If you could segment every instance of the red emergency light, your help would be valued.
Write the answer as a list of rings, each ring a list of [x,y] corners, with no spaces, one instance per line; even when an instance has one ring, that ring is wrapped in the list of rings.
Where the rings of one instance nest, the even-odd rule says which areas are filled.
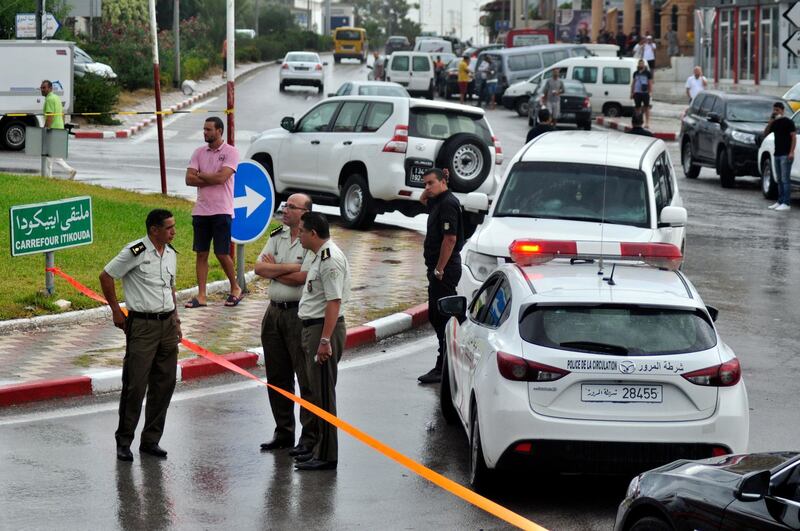
[[[558,258],[595,259],[604,258],[610,260],[640,261],[652,266],[670,270],[675,270],[679,268],[682,262],[682,253],[675,245],[664,243],[604,242],[590,241],[585,242],[573,241],[521,239],[513,241],[509,247],[510,256],[515,263],[524,266],[543,264]]]

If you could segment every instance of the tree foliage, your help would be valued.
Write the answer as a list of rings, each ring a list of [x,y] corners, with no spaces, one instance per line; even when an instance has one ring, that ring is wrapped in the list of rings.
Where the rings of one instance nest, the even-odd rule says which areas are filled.
[[[421,32],[420,25],[408,18],[408,12],[412,7],[419,8],[418,4],[407,3],[406,0],[355,0],[350,2],[354,7],[356,26],[364,27],[367,31],[368,39],[373,45],[381,45],[390,35],[403,35],[413,41]]]
[[[37,0],[0,0],[0,39],[16,39],[16,13],[35,13],[37,6]],[[52,13],[57,19],[63,23],[69,13],[69,6],[66,0],[49,0],[46,5],[47,12]],[[62,34],[66,29],[62,26],[53,38],[61,38]]]
[[[147,0],[114,0],[102,2],[102,17],[104,22],[114,25],[131,24],[149,24],[149,9]]]

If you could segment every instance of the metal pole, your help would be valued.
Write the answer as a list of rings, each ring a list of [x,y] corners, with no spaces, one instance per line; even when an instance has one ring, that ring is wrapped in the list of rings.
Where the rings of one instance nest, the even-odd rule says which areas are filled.
[[[37,40],[43,40],[43,31],[42,27],[44,18],[44,0],[38,0],[37,5],[36,16],[35,20],[36,28],[36,36]]]
[[[237,281],[243,292],[247,291],[246,281],[245,274],[245,244],[236,244],[237,272]]]
[[[175,42],[175,61],[174,82],[174,86],[178,88],[181,86],[181,59],[180,36],[180,0],[174,0],[173,19],[173,30]]]
[[[444,0],[440,0],[441,4],[440,11],[440,37],[445,35],[444,34]]]
[[[45,284],[45,291],[47,295],[51,295],[55,293],[54,275],[51,271],[46,271]],[[55,265],[54,258],[54,254],[53,250],[45,253],[45,269],[52,269]]]
[[[163,127],[163,120],[161,102],[160,79],[160,71],[157,32],[156,13],[155,0],[149,0],[152,46],[155,99],[157,115],[156,116],[157,121],[158,143],[160,168],[161,186],[161,191],[163,195],[167,194],[166,170],[164,144]]]
[[[227,6],[226,29],[227,49],[226,64],[227,74],[227,142],[231,145],[235,145],[235,116],[234,112],[235,104],[235,0],[227,0]],[[245,272],[245,259],[244,244],[236,244],[233,255],[233,257],[237,264],[237,281],[242,290],[246,291]]]
[[[260,6],[260,2],[259,0],[255,0],[255,18],[254,27],[255,35],[259,37],[259,28]]]

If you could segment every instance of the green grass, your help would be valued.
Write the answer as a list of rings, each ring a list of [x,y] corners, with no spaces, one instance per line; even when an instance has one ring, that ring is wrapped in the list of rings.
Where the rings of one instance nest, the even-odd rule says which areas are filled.
[[[176,219],[177,232],[173,245],[178,252],[177,288],[182,289],[196,285],[192,239],[191,210],[193,203],[187,200],[155,194],[144,194],[68,181],[32,176],[20,176],[0,173],[0,209],[4,218],[0,235],[0,320],[10,319],[58,312],[52,301],[62,298],[73,302],[72,309],[84,309],[101,305],[79,293],[62,279],[56,277],[56,294],[50,297],[40,294],[44,287],[44,255],[11,257],[10,244],[9,211],[11,206],[49,201],[85,195],[92,196],[94,243],[55,252],[55,265],[96,292],[101,293],[98,277],[103,268],[127,243],[146,236],[144,224],[147,213],[154,208],[165,208],[172,211]],[[246,245],[245,252],[248,269],[252,267],[267,238],[266,233],[259,241]],[[209,281],[224,279],[224,273],[213,256],[210,261]],[[118,283],[118,295],[122,288]]]

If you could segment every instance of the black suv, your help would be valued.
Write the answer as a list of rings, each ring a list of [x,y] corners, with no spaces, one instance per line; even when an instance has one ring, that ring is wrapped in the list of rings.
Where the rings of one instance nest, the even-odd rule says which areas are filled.
[[[405,51],[412,50],[411,44],[408,38],[404,36],[392,36],[387,39],[385,44],[384,53],[387,57],[396,51]]]
[[[682,120],[680,138],[682,167],[687,178],[697,178],[702,166],[715,168],[723,187],[732,187],[736,176],[745,175],[759,176],[759,172],[757,156],[759,147],[763,139],[763,132],[771,116],[773,104],[782,99],[750,94],[735,95],[714,91],[705,91],[697,95]]]

